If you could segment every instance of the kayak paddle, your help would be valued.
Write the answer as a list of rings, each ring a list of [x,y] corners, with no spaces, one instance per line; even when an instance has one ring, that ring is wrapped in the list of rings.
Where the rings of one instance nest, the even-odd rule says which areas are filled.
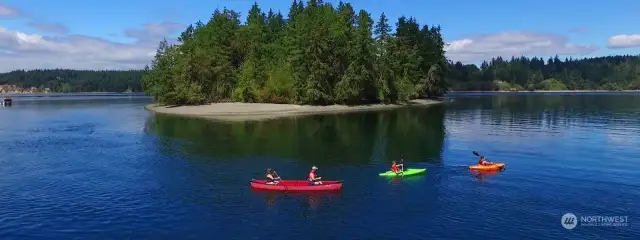
[[[478,152],[474,151],[473,150],[473,154],[477,156],[481,156]]]
[[[401,174],[403,177],[404,173],[404,162],[403,155],[401,155]]]
[[[473,154],[477,156],[481,156],[478,152],[474,151],[473,150]],[[490,164],[494,164],[495,163],[489,162]],[[487,159],[486,157],[485,159]]]

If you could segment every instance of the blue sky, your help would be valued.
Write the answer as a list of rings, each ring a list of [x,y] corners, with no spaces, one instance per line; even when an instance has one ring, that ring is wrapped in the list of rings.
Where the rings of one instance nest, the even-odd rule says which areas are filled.
[[[509,1],[501,0],[483,1],[461,0],[454,1],[408,0],[356,0],[348,1],[357,9],[367,9],[375,20],[383,11],[393,20],[402,15],[416,17],[421,24],[438,24],[442,26],[445,40],[452,44],[448,49],[450,59],[473,63],[496,56],[526,55],[549,56],[557,54],[577,57],[640,53],[640,28],[636,27],[640,19],[640,1],[620,0],[608,2],[567,0]],[[150,58],[150,53],[163,35],[174,36],[182,29],[182,24],[189,24],[201,20],[205,23],[216,8],[226,7],[239,11],[245,15],[254,1],[236,0],[187,0],[179,1],[121,0],[99,1],[61,0],[5,0],[0,3],[0,43],[0,71],[21,68],[65,67],[74,68],[133,68],[143,66]],[[291,0],[258,1],[265,12],[270,8],[287,13]],[[612,45],[617,48],[609,48],[609,41],[613,36],[622,34]],[[334,3],[339,1],[324,1]],[[50,55],[44,55],[47,50]]]

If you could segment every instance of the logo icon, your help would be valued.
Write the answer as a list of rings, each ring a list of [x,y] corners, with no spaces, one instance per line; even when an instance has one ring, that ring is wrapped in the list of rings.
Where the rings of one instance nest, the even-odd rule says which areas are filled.
[[[576,215],[575,215],[571,213],[567,213],[562,216],[561,221],[562,226],[566,229],[572,229],[576,227],[577,225],[577,220],[578,222]]]

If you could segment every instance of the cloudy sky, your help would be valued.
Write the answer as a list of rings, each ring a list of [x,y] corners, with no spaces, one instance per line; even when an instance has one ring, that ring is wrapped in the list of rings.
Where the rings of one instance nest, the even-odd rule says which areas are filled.
[[[188,24],[201,20],[205,23],[216,8],[226,7],[242,12],[245,16],[253,1],[243,0],[183,0],[179,1],[159,0],[120,0],[98,1],[68,0],[0,0],[0,73],[16,69],[53,68],[92,69],[123,69],[140,68],[149,63],[155,51],[158,41],[164,37],[173,38]],[[640,22],[640,0],[592,1],[564,0],[509,1],[503,0],[482,1],[472,0],[441,1],[431,0],[355,0],[350,2],[358,9],[365,8],[376,18],[384,11],[391,20],[403,15],[416,17],[421,24],[438,24],[442,26],[445,39],[450,45],[446,49],[451,60],[474,63],[497,56],[551,56],[557,54],[561,56],[586,57],[619,54],[640,54],[640,30],[636,23]],[[287,13],[291,0],[257,0],[264,10],[271,8]]]

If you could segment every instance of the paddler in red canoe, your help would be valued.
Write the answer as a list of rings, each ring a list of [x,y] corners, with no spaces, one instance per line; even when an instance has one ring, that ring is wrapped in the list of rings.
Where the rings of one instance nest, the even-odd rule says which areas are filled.
[[[266,184],[274,185],[279,183],[279,180],[281,180],[277,173],[272,169],[270,168],[269,167],[266,171]]]
[[[399,166],[401,166],[401,164],[397,164],[397,163],[394,159],[392,162],[391,169],[394,173],[398,174],[402,173],[402,171]]]
[[[310,185],[317,185],[322,184],[321,179],[321,177],[317,177],[316,172],[317,169],[319,169],[315,166],[313,166],[311,170],[308,174],[308,178],[307,179]]]

